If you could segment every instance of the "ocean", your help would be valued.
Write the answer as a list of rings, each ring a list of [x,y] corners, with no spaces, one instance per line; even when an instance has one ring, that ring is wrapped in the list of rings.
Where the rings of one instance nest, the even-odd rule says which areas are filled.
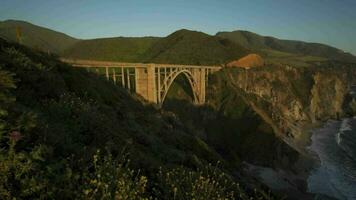
[[[312,142],[308,149],[320,162],[320,166],[313,170],[308,179],[308,192],[322,194],[341,200],[356,200],[356,117],[353,118],[346,118],[340,121],[330,120],[321,128],[315,129],[311,138]]]

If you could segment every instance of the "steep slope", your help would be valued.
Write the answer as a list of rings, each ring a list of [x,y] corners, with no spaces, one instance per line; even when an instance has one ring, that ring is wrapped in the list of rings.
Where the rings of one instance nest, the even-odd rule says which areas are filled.
[[[147,50],[161,38],[154,37],[143,37],[139,38],[129,37],[118,37],[116,38],[107,38],[87,40],[83,40],[77,43],[63,52],[62,56],[70,58],[101,60],[110,61],[135,62],[141,62],[144,55]]]
[[[250,193],[254,198],[265,199],[273,199],[270,195],[257,189],[252,193],[252,188],[261,187],[248,182],[243,190],[232,181],[238,178],[240,182],[244,178],[236,175],[236,168],[230,168],[231,164],[225,160],[210,146],[182,124],[175,115],[156,110],[152,106],[144,104],[125,90],[98,76],[81,69],[71,67],[44,53],[25,48],[21,45],[9,43],[0,39],[0,165],[0,199],[97,199],[102,197],[122,199],[122,195],[128,199],[141,199],[148,197],[159,199],[188,199],[196,194],[201,196],[207,187],[212,193],[202,199],[218,199],[211,195],[232,199],[249,199]],[[214,168],[207,163],[215,163],[221,161],[222,169]],[[130,157],[130,162],[123,158],[126,156]],[[220,175],[219,170],[224,170],[225,174]],[[201,168],[205,171],[195,171]],[[136,170],[142,170],[138,174]]]
[[[228,39],[249,49],[257,51],[264,52],[266,56],[272,56],[277,54],[275,53],[283,53],[296,54],[293,56],[313,56],[318,57],[341,61],[352,62],[356,62],[356,57],[351,54],[343,52],[343,51],[333,47],[327,45],[315,43],[310,43],[298,41],[287,40],[283,40],[272,37],[266,36],[262,36],[251,32],[245,31],[234,31],[230,32],[220,32],[215,35],[222,38]]]
[[[79,40],[62,33],[58,32],[23,21],[11,20],[7,20],[0,23],[0,37],[5,39],[9,41],[17,41],[17,28],[20,33],[21,37],[21,44],[47,52],[58,53],[71,46]]]
[[[269,123],[278,135],[290,142],[297,143],[299,138],[304,138],[306,126],[314,123],[331,119],[337,119],[349,115],[351,110],[350,93],[351,86],[355,84],[356,68],[355,64],[346,66],[342,64],[334,63],[329,63],[322,66],[317,66],[305,68],[299,67],[290,67],[266,66],[263,68],[252,68],[249,70],[242,70],[238,68],[230,68],[223,71],[224,77],[235,91],[240,94],[243,98],[265,121]]]
[[[145,62],[169,63],[192,64],[199,65],[206,64],[213,65],[224,64],[229,61],[241,58],[243,56],[249,53],[249,50],[228,40],[223,39],[200,32],[185,30],[179,30],[160,40],[147,51],[145,55]]]

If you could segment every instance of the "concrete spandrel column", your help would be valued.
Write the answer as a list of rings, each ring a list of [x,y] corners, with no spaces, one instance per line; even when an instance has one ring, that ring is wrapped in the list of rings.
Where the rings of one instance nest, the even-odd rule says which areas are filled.
[[[125,68],[121,67],[121,77],[122,87],[126,88],[125,87],[125,82],[124,73],[124,69]]]
[[[116,75],[115,68],[113,68],[112,72],[113,70],[113,80],[116,85]]]
[[[109,79],[109,68],[107,67],[105,67],[106,73],[106,77],[108,81]]]
[[[167,67],[164,67],[164,80],[166,80],[167,74]]]
[[[161,101],[161,84],[160,86],[161,81],[160,79],[161,69],[159,68],[156,69],[158,70],[157,77],[157,88],[158,86],[157,91],[157,100],[158,98],[157,103],[159,103],[160,105]]]
[[[130,70],[128,67],[126,71],[127,71],[127,85],[129,91],[131,89],[130,76]]]

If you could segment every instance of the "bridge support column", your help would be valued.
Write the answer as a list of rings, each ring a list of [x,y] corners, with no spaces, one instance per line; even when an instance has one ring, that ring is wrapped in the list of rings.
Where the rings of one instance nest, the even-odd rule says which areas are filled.
[[[157,95],[156,84],[155,67],[153,66],[149,66],[145,68],[136,67],[135,70],[136,93],[140,95],[145,99],[153,103],[157,103]]]
[[[204,68],[199,68],[201,69],[192,69],[192,74],[195,81],[195,83],[194,87],[193,92],[195,91],[197,98],[196,102],[194,103],[200,104],[204,104],[205,102],[206,77],[206,73]]]

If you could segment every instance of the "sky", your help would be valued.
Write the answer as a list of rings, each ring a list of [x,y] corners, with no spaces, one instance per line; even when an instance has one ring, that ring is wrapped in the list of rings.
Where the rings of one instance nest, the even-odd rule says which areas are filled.
[[[273,36],[282,39],[288,39],[322,43],[334,46],[345,51],[356,55],[356,0],[185,0],[99,0],[0,0],[0,20],[14,19],[22,20],[62,32],[74,37],[83,39],[122,36],[166,36],[175,31],[183,28],[200,31],[213,35],[220,31],[246,30],[263,35]]]

